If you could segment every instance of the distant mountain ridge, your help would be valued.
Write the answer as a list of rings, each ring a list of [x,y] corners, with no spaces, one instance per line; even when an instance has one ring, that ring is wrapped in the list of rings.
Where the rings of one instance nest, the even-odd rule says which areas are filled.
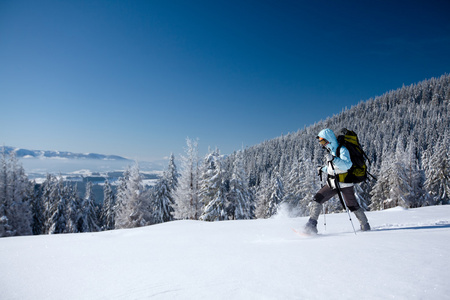
[[[128,159],[120,156],[114,155],[106,155],[94,153],[76,153],[65,151],[60,151],[38,150],[31,150],[19,148],[5,146],[4,149],[7,154],[14,152],[18,158],[38,158],[61,159],[80,159],[103,160],[126,161],[131,161]]]

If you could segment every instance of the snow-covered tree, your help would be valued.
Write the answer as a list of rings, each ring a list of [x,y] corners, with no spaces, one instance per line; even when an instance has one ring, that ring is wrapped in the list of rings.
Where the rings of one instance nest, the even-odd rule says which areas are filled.
[[[221,164],[221,159],[219,151],[217,150],[210,152],[205,158],[201,170],[200,189],[199,193],[200,201],[203,207],[202,214],[199,220],[210,221],[218,221],[227,219],[226,204],[226,192],[224,184],[224,176]]]
[[[284,186],[280,173],[276,172],[272,178],[271,183],[269,201],[267,209],[267,214],[270,216],[274,215],[277,211],[279,204],[283,201],[284,197]]]
[[[174,201],[171,190],[170,177],[166,171],[161,179],[160,178],[154,188],[154,191],[152,197],[151,205],[152,209],[152,223],[161,223],[171,221],[173,220],[174,208]]]
[[[176,202],[175,213],[175,217],[178,219],[198,219],[201,213],[201,206],[199,200],[199,177],[198,154],[198,141],[186,138],[187,147],[185,150],[185,156],[181,156],[181,172],[179,180],[179,185],[175,197]]]
[[[32,235],[31,222],[31,212],[30,199],[32,195],[29,195],[29,181],[22,166],[19,162],[14,152],[10,154],[9,173],[9,192],[11,201],[11,205],[9,213],[10,223],[14,230],[16,235]]]
[[[226,204],[226,195],[225,186],[222,184],[220,184],[218,189],[209,203],[204,207],[202,215],[200,216],[200,220],[207,221],[221,221],[227,219]]]
[[[14,152],[7,154],[4,148],[1,155],[0,176],[0,228],[0,236],[23,235],[27,235],[32,234],[31,221],[31,209],[29,201],[32,196],[27,193],[30,191],[28,179],[22,166],[18,161]]]
[[[392,176],[393,172],[394,164],[394,157],[392,154],[384,156],[380,171],[377,177],[377,180],[371,192],[372,200],[370,207],[371,210],[382,210],[391,206],[385,207],[387,202],[390,202],[389,197],[389,193],[391,186],[390,180]]]
[[[383,209],[396,206],[413,207],[420,196],[418,189],[420,184],[419,180],[420,174],[414,159],[411,155],[413,155],[413,146],[410,146],[409,153],[405,150],[402,136],[398,137],[397,147],[395,153],[386,151],[381,166],[380,173],[371,193],[372,197],[371,209]]]
[[[144,192],[144,189],[142,181],[142,177],[139,172],[139,166],[137,162],[128,172],[129,176],[125,188],[121,192],[119,205],[116,212],[115,223],[115,228],[131,228],[144,226],[151,224],[152,215],[149,200]]]
[[[92,189],[93,184],[89,181],[86,185],[86,189],[85,196],[82,203],[82,210],[79,223],[81,222],[82,225],[80,229],[81,232],[95,232],[100,230],[98,224],[97,211],[96,211],[94,195]]]
[[[127,182],[129,181],[130,177],[130,170],[128,167],[124,172],[122,177],[118,178],[118,183],[116,193],[115,206],[114,204],[113,209],[115,214],[114,219],[115,221],[114,226],[116,229],[118,225],[117,222],[117,218],[124,206],[127,200],[126,192],[127,188]]]
[[[171,193],[172,198],[174,194],[177,189],[179,184],[178,181],[179,176],[175,162],[175,158],[173,153],[172,152],[169,159],[168,168],[164,174],[164,176],[166,179],[168,183],[168,187]]]
[[[269,204],[271,192],[270,185],[270,181],[267,173],[263,173],[260,183],[256,191],[256,203],[255,214],[257,218],[268,218],[271,216],[268,211]]]
[[[242,151],[238,151],[235,156],[233,167],[232,176],[230,182],[230,189],[228,195],[228,200],[230,207],[231,205],[232,217],[234,219],[250,219],[254,218],[254,209],[250,192],[248,184],[248,178],[245,173]]]
[[[298,159],[295,159],[287,175],[286,183],[285,188],[285,196],[284,200],[289,206],[291,208],[298,206],[298,204],[301,198],[301,182],[300,180],[302,175],[300,171]]]
[[[404,186],[406,191],[405,198],[408,207],[412,208],[422,206],[424,202],[423,181],[422,173],[419,167],[419,162],[416,155],[417,149],[416,144],[412,135],[409,139],[407,146],[404,153],[405,178]]]
[[[424,154],[423,158],[424,162],[426,179],[425,184],[425,188],[432,198],[434,203],[439,204],[446,204],[450,203],[450,138],[447,130],[446,134],[436,141],[434,147],[430,147]]]
[[[58,182],[57,178],[53,175],[48,173],[46,176],[46,179],[41,186],[41,197],[44,209],[44,215],[43,213],[44,222],[44,226],[42,231],[44,234],[48,234],[52,223],[52,218],[57,208],[58,199],[57,186]]]
[[[13,236],[15,232],[10,224],[10,220],[8,217],[8,211],[11,204],[8,194],[8,162],[6,153],[4,148],[2,148],[1,162],[0,171],[0,237]]]
[[[30,195],[31,217],[31,223],[32,231],[33,235],[39,235],[43,233],[42,231],[44,227],[44,207],[42,201],[42,199],[39,194],[37,190],[35,188],[36,184],[33,180],[33,182],[30,182],[28,195],[29,194]]]
[[[162,177],[158,181],[154,188],[152,196],[152,208],[153,212],[152,223],[159,223],[171,221],[174,219],[175,195],[176,190],[178,186],[178,176],[177,168],[175,164],[175,159],[173,153],[170,156],[168,167],[164,172]]]
[[[390,174],[389,183],[389,198],[392,204],[408,207],[417,207],[421,196],[420,185],[420,174],[415,156],[415,149],[414,142],[410,140],[409,148],[405,150],[400,136],[397,143],[397,147],[394,158],[393,167],[389,173]]]
[[[314,194],[320,189],[322,182],[326,181],[327,174],[322,174],[320,179],[319,172],[316,167],[312,162],[311,156],[307,154],[306,149],[302,149],[299,162],[298,169],[299,167],[298,176],[299,176],[298,183],[298,188],[297,192],[299,199],[298,204],[295,208],[298,210],[298,214],[301,216],[309,215],[310,207],[313,200]],[[328,206],[333,204],[333,202],[329,202],[324,205]],[[320,149],[316,146],[315,150],[318,152],[315,153],[322,153],[317,151]]]
[[[49,234],[57,234],[66,232],[67,215],[66,214],[66,202],[67,204],[66,194],[64,190],[64,184],[62,178],[60,178],[55,188],[56,188],[57,199],[55,203],[56,203],[56,208],[54,209],[50,219],[50,223]]]
[[[220,187],[222,181],[220,166],[220,155],[217,149],[210,152],[206,155],[200,168],[199,191],[199,201],[203,208],[210,202]]]
[[[67,183],[65,189],[67,200],[66,217],[67,215],[66,232],[69,233],[77,233],[81,231],[82,224],[78,224],[79,219],[81,222],[82,205],[81,200],[77,193],[77,185],[73,186]]]
[[[110,230],[114,229],[115,223],[115,210],[114,212],[115,204],[115,196],[111,186],[108,180],[105,180],[104,187],[103,186],[104,196],[104,200],[103,204],[101,218],[102,216],[104,230]]]

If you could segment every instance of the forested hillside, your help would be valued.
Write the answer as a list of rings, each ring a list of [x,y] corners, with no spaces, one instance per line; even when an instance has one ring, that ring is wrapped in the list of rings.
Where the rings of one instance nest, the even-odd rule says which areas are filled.
[[[281,177],[283,184],[284,200],[294,208],[300,204],[300,213],[304,214],[307,205],[320,184],[316,175],[316,167],[323,164],[323,152],[317,144],[316,135],[322,128],[329,128],[336,132],[343,128],[351,129],[357,133],[360,141],[371,160],[370,170],[379,180],[361,184],[358,193],[364,206],[369,209],[380,209],[398,205],[409,207],[449,203],[449,181],[450,163],[449,158],[450,136],[450,75],[444,75],[439,78],[433,78],[410,86],[406,86],[361,103],[336,115],[297,132],[280,137],[249,148],[244,151],[245,170],[250,177],[250,185],[259,193],[258,202],[270,202],[270,196],[277,187],[271,184]],[[340,209],[338,206],[330,209]]]

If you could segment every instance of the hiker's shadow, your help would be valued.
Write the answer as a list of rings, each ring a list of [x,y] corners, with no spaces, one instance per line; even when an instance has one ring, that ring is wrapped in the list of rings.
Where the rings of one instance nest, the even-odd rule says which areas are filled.
[[[432,225],[418,225],[414,226],[398,227],[388,227],[382,226],[376,227],[371,230],[375,231],[387,231],[406,230],[414,230],[433,229],[439,229],[450,228],[450,224],[436,224]]]

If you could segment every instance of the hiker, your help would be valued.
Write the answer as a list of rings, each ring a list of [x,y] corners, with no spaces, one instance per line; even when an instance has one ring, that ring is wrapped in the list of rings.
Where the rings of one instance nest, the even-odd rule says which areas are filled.
[[[317,139],[321,146],[329,151],[326,155],[327,165],[323,167],[318,167],[319,173],[322,172],[327,174],[327,185],[323,186],[316,194],[312,203],[310,213],[310,218],[305,226],[305,233],[313,234],[317,234],[317,221],[322,210],[323,204],[334,196],[340,191],[347,206],[350,211],[354,212],[360,223],[362,231],[367,231],[371,229],[364,211],[359,205],[355,196],[354,191],[353,183],[339,182],[337,187],[336,185],[335,174],[338,178],[343,176],[352,167],[352,163],[349,152],[345,146],[341,146],[339,156],[336,156],[336,151],[338,148],[338,141],[332,130],[328,129],[324,129],[318,133]]]

